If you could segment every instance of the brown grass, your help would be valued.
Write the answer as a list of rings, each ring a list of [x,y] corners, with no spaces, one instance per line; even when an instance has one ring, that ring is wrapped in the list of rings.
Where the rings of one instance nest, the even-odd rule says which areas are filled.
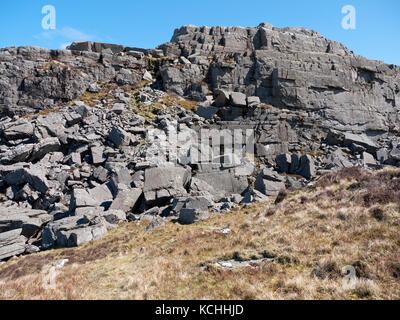
[[[169,108],[177,106],[179,106],[187,110],[191,111],[195,111],[198,107],[196,102],[189,100],[181,98],[175,95],[167,95],[162,98],[160,102],[164,104]]]
[[[321,179],[318,183],[324,186],[287,193],[277,204],[272,198],[270,203],[254,205],[235,212],[214,216],[210,219],[193,225],[185,226],[170,222],[163,227],[147,233],[144,230],[147,224],[127,223],[112,231],[103,239],[78,248],[50,251],[13,259],[0,267],[0,299],[270,299],[400,299],[400,211],[398,202],[377,203],[370,207],[356,195],[363,192],[363,186],[375,185],[373,180],[382,179],[392,187],[399,172],[380,172],[373,175],[353,168]],[[46,265],[64,257],[71,260],[63,269],[58,270],[57,291],[45,291],[41,285],[43,275],[39,272]],[[263,263],[231,270],[217,267],[214,262],[231,259],[244,260],[254,259],[267,259]],[[347,289],[342,286],[342,268],[349,265],[354,267],[358,278],[353,288]],[[229,226],[231,233],[221,234],[220,230]],[[362,184],[361,188],[348,188],[358,181]]]

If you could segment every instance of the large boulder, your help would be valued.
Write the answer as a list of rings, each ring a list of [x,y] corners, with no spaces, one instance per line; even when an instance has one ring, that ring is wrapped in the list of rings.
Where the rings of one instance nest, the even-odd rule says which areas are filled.
[[[20,186],[29,183],[32,189],[44,194],[48,191],[50,187],[50,183],[46,177],[45,173],[47,173],[43,167],[35,165],[30,165],[28,166],[9,173],[6,175],[4,179],[9,185],[14,186]]]
[[[132,212],[131,211],[139,204],[139,200],[140,200],[143,193],[143,190],[138,188],[132,188],[124,190],[119,191],[117,196],[113,201],[111,205],[110,210],[120,210],[126,213]]]
[[[285,184],[285,177],[281,176],[272,170],[272,169],[264,168],[257,177],[255,184],[255,189],[265,195],[270,196],[277,195],[281,190],[285,190],[286,189]]]
[[[195,223],[199,221],[209,219],[210,215],[208,211],[204,211],[197,209],[187,209],[185,208],[180,210],[179,217],[179,222],[182,224],[191,224]]]
[[[62,219],[48,224],[44,229],[42,235],[42,244],[43,249],[48,249],[58,247],[73,247],[82,245],[91,241],[100,239],[107,233],[107,224],[103,217],[83,216],[84,217],[75,216]]]
[[[199,191],[203,191],[210,192],[214,197],[214,201],[218,201],[224,197],[229,196],[233,194],[242,194],[246,190],[248,186],[247,177],[243,176],[237,177],[228,171],[219,171],[215,172],[210,172],[198,173],[195,177],[196,179],[192,185],[191,189],[195,188]]]
[[[2,131],[4,136],[6,140],[10,141],[15,140],[27,138],[29,138],[33,136],[34,128],[34,126],[30,123],[25,120],[20,120],[16,122],[11,122],[4,125]]]
[[[19,255],[25,252],[26,248],[26,244],[27,238],[22,235],[22,229],[15,229],[7,232],[0,233],[0,261],[15,256]]]
[[[311,179],[316,174],[316,170],[314,160],[312,156],[308,155],[303,155],[300,159],[300,164],[296,174],[298,174],[306,178],[307,179]]]
[[[26,209],[20,208],[12,208],[8,209],[4,208],[0,208],[0,233],[10,231],[16,229],[21,229],[21,234],[29,238],[42,228],[46,224],[52,220],[52,216],[45,211],[41,210]]]
[[[122,146],[126,146],[129,145],[130,141],[130,136],[127,132],[122,129],[117,127],[113,127],[108,136],[108,138],[114,145],[114,146],[118,148]]]
[[[165,165],[160,167],[146,169],[145,174],[145,180],[143,189],[146,202],[149,205],[156,205],[164,203],[177,196],[182,196],[187,194],[186,188],[190,181],[191,175],[190,170],[182,167],[178,167],[171,165]]]

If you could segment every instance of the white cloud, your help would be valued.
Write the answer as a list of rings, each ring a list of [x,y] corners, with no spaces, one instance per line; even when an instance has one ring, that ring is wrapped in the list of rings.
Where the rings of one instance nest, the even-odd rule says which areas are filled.
[[[95,41],[100,39],[96,36],[87,34],[81,31],[68,26],[67,26],[60,29],[44,31],[34,36],[36,39],[43,40],[60,40],[64,41],[68,40],[75,41],[90,41],[88,40]]]
[[[68,46],[72,43],[70,42],[66,42],[68,43],[63,43],[60,45],[60,49],[65,50],[67,47]]]

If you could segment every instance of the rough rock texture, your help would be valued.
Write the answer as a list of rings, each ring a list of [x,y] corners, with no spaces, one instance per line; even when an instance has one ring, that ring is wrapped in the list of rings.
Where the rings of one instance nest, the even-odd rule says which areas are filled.
[[[400,97],[400,68],[357,56],[339,43],[324,38],[316,32],[301,28],[275,28],[267,23],[254,28],[185,26],[176,30],[170,42],[150,50],[91,42],[75,42],[66,50],[50,50],[33,47],[5,48],[0,51],[0,253],[0,260],[53,248],[77,246],[100,238],[121,222],[151,221],[147,231],[158,228],[177,216],[180,223],[186,224],[209,218],[211,212],[223,213],[252,202],[265,202],[285,188],[300,189],[323,173],[345,167],[362,166],[370,170],[400,165],[399,113]],[[210,135],[198,143],[203,129],[207,129]]]

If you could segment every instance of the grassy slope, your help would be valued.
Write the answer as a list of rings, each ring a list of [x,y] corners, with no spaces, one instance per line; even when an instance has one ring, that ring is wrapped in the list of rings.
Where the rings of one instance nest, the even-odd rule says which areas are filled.
[[[384,173],[380,176],[348,171],[343,173],[329,176],[316,184],[321,187],[289,193],[281,203],[256,205],[223,215],[217,215],[209,220],[189,226],[183,226],[172,222],[161,228],[145,233],[145,224],[130,223],[112,231],[103,239],[79,248],[55,250],[14,259],[0,266],[0,299],[7,299],[349,299],[400,299],[400,213],[396,190],[400,173]],[[45,290],[42,286],[42,267],[59,259],[70,259],[66,266],[58,271],[57,290]],[[238,269],[226,270],[215,266],[216,260],[233,258],[242,259],[268,257],[275,257],[275,261]],[[343,289],[341,270],[345,265],[354,265],[359,278],[354,289]],[[223,235],[220,230],[229,227],[233,232]]]

